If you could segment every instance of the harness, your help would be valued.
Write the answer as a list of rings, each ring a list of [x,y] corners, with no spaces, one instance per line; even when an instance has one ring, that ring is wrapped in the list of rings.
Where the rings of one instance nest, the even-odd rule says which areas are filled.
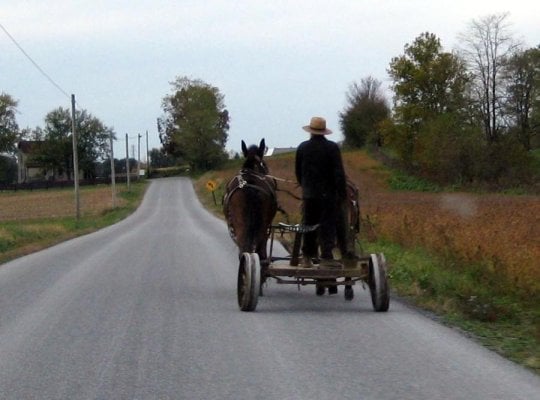
[[[226,192],[223,197],[222,201],[224,212],[226,216],[230,236],[236,243],[236,237],[234,227],[229,223],[229,219],[227,216],[229,212],[229,201],[234,193],[240,190],[249,189],[253,189],[269,197],[276,207],[276,209],[282,209],[278,205],[276,191],[277,186],[275,180],[272,179],[261,173],[248,169],[242,169],[239,173],[228,182],[226,186]]]
[[[244,188],[249,188],[257,190],[271,197],[273,201],[277,203],[276,184],[274,180],[270,181],[266,175],[247,169],[241,169],[239,174],[232,178],[226,185],[227,191],[222,200],[223,207],[228,207],[228,202],[233,193]],[[252,183],[254,181],[257,183]]]

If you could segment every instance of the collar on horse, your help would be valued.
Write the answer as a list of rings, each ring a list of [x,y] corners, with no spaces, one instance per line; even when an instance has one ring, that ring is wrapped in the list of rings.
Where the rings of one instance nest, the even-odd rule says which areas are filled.
[[[226,204],[231,196],[236,190],[240,190],[245,188],[249,188],[257,190],[271,197],[273,201],[277,202],[276,188],[276,184],[274,180],[266,175],[249,169],[241,169],[238,175],[231,179],[227,185],[227,192],[223,199],[223,204]]]

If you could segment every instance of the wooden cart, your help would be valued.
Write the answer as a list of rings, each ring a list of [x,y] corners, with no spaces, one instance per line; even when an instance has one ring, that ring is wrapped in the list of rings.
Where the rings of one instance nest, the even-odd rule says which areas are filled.
[[[323,294],[326,287],[345,286],[344,295],[346,300],[352,300],[354,296],[352,287],[359,282],[368,286],[370,291],[373,309],[378,312],[388,311],[389,305],[389,291],[385,256],[381,253],[361,256],[351,261],[345,261],[343,269],[323,268],[316,264],[314,268],[307,268],[299,266],[299,257],[302,234],[317,228],[298,225],[281,224],[271,226],[269,259],[260,261],[257,253],[243,253],[240,258],[237,289],[238,301],[239,306],[242,311],[255,311],[259,298],[262,294],[262,284],[269,278],[275,279],[280,284],[293,284],[298,286],[315,285],[317,295]],[[290,257],[276,257],[272,255],[276,233],[282,234],[293,234],[294,242]]]

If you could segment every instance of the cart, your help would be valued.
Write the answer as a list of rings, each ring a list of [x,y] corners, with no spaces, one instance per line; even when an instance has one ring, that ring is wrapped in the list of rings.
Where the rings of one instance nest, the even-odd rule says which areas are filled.
[[[369,288],[374,311],[381,312],[387,311],[389,307],[389,291],[387,275],[386,261],[383,253],[361,256],[352,261],[344,262],[343,269],[327,268],[322,268],[316,264],[314,268],[306,268],[299,265],[300,248],[302,235],[307,232],[316,229],[318,226],[292,225],[281,223],[271,226],[269,255],[267,260],[260,260],[257,253],[241,253],[238,274],[237,292],[239,308],[243,311],[255,311],[259,298],[263,293],[263,284],[269,279],[274,279],[279,284],[293,284],[298,286],[315,285],[317,295],[322,295],[326,287],[337,289],[337,286],[345,286],[344,295],[346,300],[352,300],[354,296],[353,287],[356,283],[366,284]],[[291,254],[287,257],[276,257],[272,255],[276,233],[294,235],[294,240]]]

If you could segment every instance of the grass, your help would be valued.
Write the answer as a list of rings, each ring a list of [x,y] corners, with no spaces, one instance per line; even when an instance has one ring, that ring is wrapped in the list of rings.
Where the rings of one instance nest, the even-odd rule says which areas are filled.
[[[398,190],[424,192],[441,192],[442,188],[438,185],[417,177],[403,173],[404,172],[395,171],[391,175],[388,181],[390,188],[394,190]]]
[[[112,208],[112,198],[110,186],[86,187],[81,190],[81,218],[77,221],[75,214],[73,190],[64,189],[36,191],[32,192],[0,193],[0,204],[2,211],[0,222],[0,264],[20,256],[40,250],[65,240],[92,232],[113,224],[123,219],[134,211],[141,201],[147,185],[145,181],[131,185],[131,191],[127,191],[126,187],[117,186],[117,206]]]

